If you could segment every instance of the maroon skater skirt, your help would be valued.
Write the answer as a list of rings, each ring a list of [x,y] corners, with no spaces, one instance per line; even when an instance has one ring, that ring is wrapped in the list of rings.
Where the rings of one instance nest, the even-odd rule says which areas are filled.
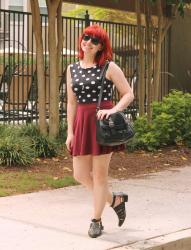
[[[74,123],[74,138],[72,147],[71,151],[71,155],[75,156],[86,155],[94,155],[107,154],[113,152],[124,150],[125,148],[124,144],[116,146],[103,146],[99,145],[96,141],[96,109],[97,103],[91,103],[89,104],[78,104],[77,108],[76,117]],[[111,101],[103,101],[101,104],[101,109],[109,109],[113,107],[113,105]]]

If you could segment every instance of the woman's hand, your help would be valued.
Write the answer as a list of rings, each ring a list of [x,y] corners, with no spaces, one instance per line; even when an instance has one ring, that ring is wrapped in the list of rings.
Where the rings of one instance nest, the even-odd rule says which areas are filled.
[[[97,118],[98,120],[102,120],[104,118],[109,118],[110,115],[118,111],[114,108],[110,109],[103,109],[98,111],[97,114]]]
[[[68,150],[69,151],[71,151],[73,145],[73,141],[74,135],[72,134],[70,134],[67,136],[66,143],[65,143]]]

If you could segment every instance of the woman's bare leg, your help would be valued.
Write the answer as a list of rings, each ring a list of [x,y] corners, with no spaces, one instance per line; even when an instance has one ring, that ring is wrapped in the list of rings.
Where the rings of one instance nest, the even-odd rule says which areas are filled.
[[[92,169],[92,156],[90,155],[84,155],[82,156],[77,156],[73,157],[73,174],[75,179],[80,183],[86,187],[87,189],[92,191],[93,189],[93,183],[91,175]]]
[[[108,186],[108,173],[109,165],[111,158],[112,153],[108,154],[101,155],[95,156],[93,156],[93,162],[92,160],[93,168],[93,188],[94,208],[94,214],[93,218],[98,219],[100,219],[107,200],[109,200],[109,201],[111,205],[112,199],[112,195],[109,191]]]
[[[73,165],[74,177],[77,181],[83,185],[89,190],[93,192],[93,189],[94,185],[92,176],[93,166],[93,160],[94,156],[90,155],[86,155],[82,156],[77,156],[73,157]],[[110,205],[112,202],[113,198],[112,193],[108,191],[107,197],[107,201]],[[108,165],[107,168],[107,174],[108,172]],[[111,156],[108,157],[111,158]]]

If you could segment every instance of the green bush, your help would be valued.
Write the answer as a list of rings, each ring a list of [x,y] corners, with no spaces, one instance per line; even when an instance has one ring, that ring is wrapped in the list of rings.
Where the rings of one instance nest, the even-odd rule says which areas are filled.
[[[0,144],[0,164],[9,166],[16,165],[20,165],[25,166],[31,164],[35,155],[35,153],[32,147],[32,141],[28,138],[24,138],[20,137],[20,138],[12,132],[11,134],[7,134],[6,136],[5,132],[3,137],[1,133]]]
[[[28,136],[32,139],[33,145],[33,147],[36,153],[36,157],[53,157],[57,155],[58,146],[56,142],[41,134],[39,129],[38,126],[31,124],[27,125],[22,126],[21,133],[22,136]]]
[[[52,140],[45,136],[40,133],[38,126],[31,124],[24,125],[20,126],[6,125],[0,125],[0,164],[9,166],[16,165],[27,165],[32,163],[34,157],[53,157],[57,155],[59,151],[61,145],[65,144],[66,136],[66,124],[61,122],[59,133],[57,140]]]
[[[182,142],[191,147],[191,94],[183,94],[183,92],[173,90],[168,96],[164,97],[162,102],[157,102],[153,103],[152,108],[152,121],[150,125],[148,124],[146,115],[137,119],[134,124],[135,131],[135,135],[133,139],[127,143],[127,148],[131,150],[138,149],[145,149],[151,151],[163,146],[175,144],[179,142]]]
[[[59,134],[57,140],[60,145],[65,145],[65,143],[67,135],[67,124],[64,120],[63,122],[60,122],[59,130]]]

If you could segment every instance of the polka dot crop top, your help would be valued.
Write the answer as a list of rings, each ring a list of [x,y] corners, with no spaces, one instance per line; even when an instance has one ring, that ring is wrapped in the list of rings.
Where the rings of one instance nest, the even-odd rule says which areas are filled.
[[[77,102],[82,103],[87,103],[98,102],[99,92],[100,94],[101,83],[99,79],[100,79],[100,75],[102,67],[100,67],[96,65],[90,68],[81,68],[80,64],[81,63],[77,62],[75,63],[70,65],[70,69],[72,81],[71,86],[73,91],[76,96],[77,100]],[[105,79],[104,84],[104,88],[102,98],[102,100],[111,100],[112,98],[112,90],[113,84],[111,80]]]

